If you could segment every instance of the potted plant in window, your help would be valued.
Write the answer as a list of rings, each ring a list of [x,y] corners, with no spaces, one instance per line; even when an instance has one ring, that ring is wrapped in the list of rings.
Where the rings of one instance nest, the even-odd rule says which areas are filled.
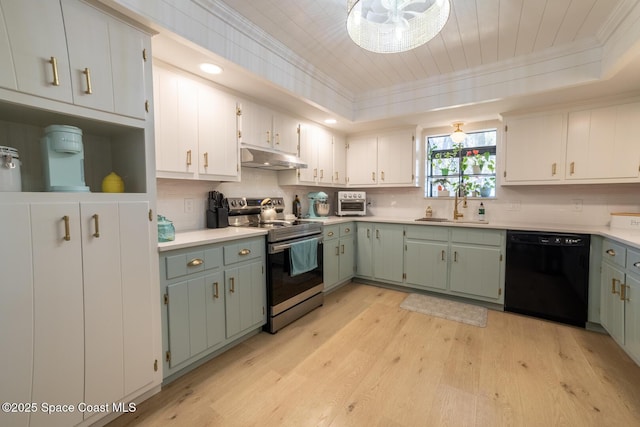
[[[447,176],[450,174],[454,174],[457,172],[458,158],[459,154],[463,145],[457,144],[453,146],[452,151],[440,152],[433,154],[433,146],[429,147],[432,154],[433,164],[440,172],[440,175]]]
[[[479,189],[481,198],[482,197],[488,197],[491,195],[491,191],[495,186],[495,177],[489,177],[481,180],[479,184]]]
[[[436,184],[437,196],[440,197],[450,197],[451,195],[450,191],[451,185],[447,178],[441,178],[434,181],[434,184]]]
[[[472,170],[474,174],[478,174],[482,173],[485,164],[487,164],[490,160],[490,152],[485,152],[479,155],[479,150],[472,150],[467,152],[467,156],[471,156],[472,164]]]

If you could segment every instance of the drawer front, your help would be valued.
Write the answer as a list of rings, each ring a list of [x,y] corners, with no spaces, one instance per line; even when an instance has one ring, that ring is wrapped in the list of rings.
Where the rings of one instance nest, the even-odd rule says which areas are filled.
[[[406,226],[406,238],[413,239],[425,240],[448,241],[449,237],[449,228],[440,226]]]
[[[341,224],[340,227],[340,237],[344,237],[348,236],[353,235],[355,230],[354,223],[347,223],[345,224]]]
[[[475,244],[494,246],[500,246],[502,242],[504,232],[500,230],[491,230],[468,228],[456,228],[452,230],[452,242]]]
[[[195,251],[176,255],[170,255],[165,258],[166,266],[166,279],[170,279],[206,270],[205,269],[205,251]]]
[[[603,243],[602,250],[602,259],[613,264],[624,268],[626,265],[627,250],[625,246],[619,244],[607,239],[605,239]]]
[[[631,249],[627,249],[626,260],[626,266],[628,270],[632,273],[640,275],[640,251],[633,250]]]
[[[205,265],[205,269],[208,270],[222,267],[223,263],[223,250],[222,246],[210,247],[212,248],[205,249],[204,253]]]
[[[333,225],[329,226],[324,226],[323,229],[323,239],[328,240],[339,237],[340,230],[340,226],[338,225]]]
[[[264,252],[264,246],[265,244],[263,239],[254,239],[250,240],[245,240],[238,243],[230,244],[224,246],[224,264],[228,265],[261,257]]]

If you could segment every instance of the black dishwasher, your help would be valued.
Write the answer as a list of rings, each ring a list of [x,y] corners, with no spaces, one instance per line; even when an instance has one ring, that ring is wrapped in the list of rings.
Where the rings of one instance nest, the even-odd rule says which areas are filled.
[[[505,283],[505,311],[519,313],[577,326],[585,327],[588,307],[588,285],[590,242],[590,236],[581,234],[550,233],[527,231],[514,231],[508,230],[507,237]]]

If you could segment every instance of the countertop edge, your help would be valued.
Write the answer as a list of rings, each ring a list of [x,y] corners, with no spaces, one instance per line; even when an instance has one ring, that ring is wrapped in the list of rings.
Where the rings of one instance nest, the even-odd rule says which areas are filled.
[[[158,243],[158,252],[162,252],[214,243],[218,243],[259,236],[263,236],[267,234],[267,230],[255,228],[227,227],[220,229],[209,229],[180,232],[175,234],[175,240],[168,242],[164,242]]]

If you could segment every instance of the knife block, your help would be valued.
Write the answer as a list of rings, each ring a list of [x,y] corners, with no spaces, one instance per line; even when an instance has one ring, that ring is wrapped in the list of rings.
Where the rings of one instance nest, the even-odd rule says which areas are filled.
[[[218,228],[218,224],[217,226],[218,220],[217,209],[208,209],[206,212],[206,225],[208,229]]]
[[[217,228],[224,228],[229,226],[228,218],[228,214],[229,212],[228,208],[220,207],[217,210]]]

